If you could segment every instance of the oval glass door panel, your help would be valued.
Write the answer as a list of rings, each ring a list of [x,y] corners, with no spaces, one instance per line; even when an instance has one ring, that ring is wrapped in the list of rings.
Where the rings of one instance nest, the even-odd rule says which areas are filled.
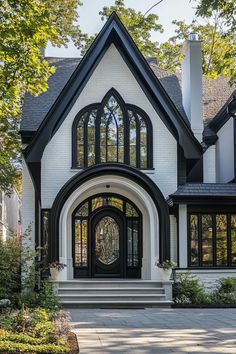
[[[117,223],[113,218],[109,216],[104,216],[97,224],[95,230],[95,250],[97,259],[102,263],[106,265],[109,265],[115,262],[119,257],[119,227]]]

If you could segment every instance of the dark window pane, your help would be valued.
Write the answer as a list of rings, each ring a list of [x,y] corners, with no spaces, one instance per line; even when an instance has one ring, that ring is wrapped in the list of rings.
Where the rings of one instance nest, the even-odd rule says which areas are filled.
[[[199,251],[198,226],[198,216],[196,215],[190,215],[190,239],[191,257],[190,255],[191,261],[191,265],[194,266],[198,266],[199,264]]]
[[[78,144],[77,147],[77,163],[79,167],[83,167],[84,165],[84,145]]]
[[[87,251],[88,235],[87,220],[75,220],[75,259],[74,261],[76,266],[81,267],[87,267]]]
[[[227,216],[225,215],[216,215],[216,264],[219,266],[223,265],[227,265]]]
[[[76,213],[75,216],[88,216],[88,202],[86,202],[86,203],[82,205]]]
[[[42,237],[43,257],[45,260],[48,254],[48,250],[49,232],[49,211],[43,210],[42,213]]]
[[[141,153],[140,160],[140,167],[143,168],[147,168],[147,150],[146,146],[142,146],[141,144],[140,151],[140,155]]]
[[[88,144],[94,145],[95,143],[95,122],[97,111],[98,110],[95,110],[91,111],[89,116],[88,123]]]
[[[129,138],[130,150],[130,165],[136,167],[136,153],[137,135],[137,130],[136,119],[132,111],[129,111],[130,125],[130,134]]]
[[[94,198],[92,201],[92,211],[96,210],[98,208],[103,206],[104,204],[104,198],[100,197],[96,197],[98,198]]]
[[[236,266],[236,215],[234,214],[235,215],[231,215],[231,262],[232,266]]]
[[[119,237],[120,233],[118,224],[116,222],[113,218],[109,216],[105,216],[100,220],[96,226],[95,231],[95,248],[96,256],[100,262],[104,264],[109,265],[115,262],[119,257]]]
[[[210,215],[202,215],[202,265],[205,266],[209,266],[213,265],[213,233],[212,216]]]
[[[130,204],[128,203],[126,203],[126,216],[131,217],[138,217],[138,214],[134,207]]]
[[[130,267],[137,267],[139,263],[138,255],[139,243],[138,245],[139,239],[139,221],[137,220],[132,220],[132,219],[127,221],[127,246],[128,250],[127,255],[127,265]]]
[[[117,146],[115,145],[108,145],[107,148],[107,161],[105,162],[117,162],[118,158],[117,153],[118,153],[117,148]]]
[[[88,166],[91,166],[95,164],[95,145],[88,145]]]
[[[132,265],[132,234],[133,230],[132,227],[132,220],[128,220],[127,223],[127,246],[128,250],[127,255],[127,265],[131,267]]]

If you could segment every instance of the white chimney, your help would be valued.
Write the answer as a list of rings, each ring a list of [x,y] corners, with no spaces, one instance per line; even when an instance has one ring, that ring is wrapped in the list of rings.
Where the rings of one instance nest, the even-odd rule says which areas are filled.
[[[196,138],[202,143],[203,123],[203,114],[202,91],[202,55],[201,42],[198,38],[197,34],[191,33],[186,41],[184,49],[184,59],[182,65],[182,94],[183,106],[185,110],[187,116],[190,122],[191,128]]]

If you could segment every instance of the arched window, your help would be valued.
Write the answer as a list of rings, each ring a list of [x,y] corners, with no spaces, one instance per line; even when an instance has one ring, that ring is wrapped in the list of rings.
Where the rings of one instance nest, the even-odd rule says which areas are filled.
[[[95,104],[85,107],[76,117],[73,124],[72,139],[73,149],[72,153],[73,165],[74,168],[85,168],[96,164],[109,163],[124,163],[138,168],[145,169],[152,168],[152,126],[148,116],[139,108],[133,105],[126,104],[118,93],[112,88],[104,98],[100,104]]]

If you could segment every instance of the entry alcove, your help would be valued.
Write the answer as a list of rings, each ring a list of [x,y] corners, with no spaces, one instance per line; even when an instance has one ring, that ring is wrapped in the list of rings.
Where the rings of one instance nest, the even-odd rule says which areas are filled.
[[[72,230],[74,278],[87,277],[104,277],[137,278],[141,278],[142,256],[142,217],[141,213],[135,205],[129,200],[121,195],[109,193],[104,193],[95,195],[83,201],[74,211],[72,215]]]

